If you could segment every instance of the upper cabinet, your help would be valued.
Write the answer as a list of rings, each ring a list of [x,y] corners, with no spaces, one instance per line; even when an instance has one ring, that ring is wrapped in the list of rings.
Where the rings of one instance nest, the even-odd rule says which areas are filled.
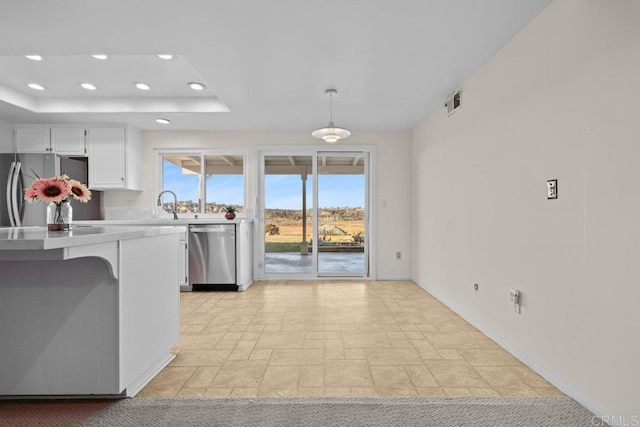
[[[15,132],[16,138],[16,148],[18,153],[46,153],[51,152],[51,133],[49,127],[37,128],[16,128]]]
[[[141,167],[141,131],[132,127],[88,127],[87,132],[87,149],[89,160],[89,187],[98,190],[118,189],[137,190],[142,190]]]
[[[84,127],[55,127],[51,129],[51,147],[54,152],[65,155],[86,155],[86,147],[85,136],[86,132]]]
[[[63,155],[75,155],[82,156],[86,155],[85,138],[85,131],[84,127],[53,127],[42,125],[43,126],[16,127],[15,133],[16,137],[16,149],[18,153],[55,153]]]

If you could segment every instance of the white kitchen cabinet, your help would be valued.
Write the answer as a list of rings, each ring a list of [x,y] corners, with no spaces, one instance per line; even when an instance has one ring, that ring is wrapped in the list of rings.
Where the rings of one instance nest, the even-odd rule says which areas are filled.
[[[53,127],[51,130],[51,148],[54,153],[65,155],[75,155],[82,156],[86,155],[85,134],[85,127]]]
[[[51,152],[51,131],[49,127],[16,127],[15,131],[16,143],[16,149],[18,153],[47,153]]]
[[[131,127],[89,127],[87,131],[87,148],[89,160],[89,188],[100,190],[117,189],[142,190],[141,169],[141,140],[140,131]]]
[[[73,155],[82,156],[86,155],[85,142],[85,131],[84,127],[78,126],[61,126],[39,125],[21,125],[16,127],[16,151],[19,153],[55,153],[63,155]]]

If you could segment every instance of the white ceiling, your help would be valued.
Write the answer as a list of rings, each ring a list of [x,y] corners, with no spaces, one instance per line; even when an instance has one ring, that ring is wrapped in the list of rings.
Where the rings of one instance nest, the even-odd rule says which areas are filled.
[[[334,99],[334,122],[351,130],[409,130],[460,85],[552,1],[546,0],[106,0],[0,0],[0,58],[0,64],[14,64],[0,69],[0,88],[17,88],[28,78],[26,69],[11,62],[20,60],[25,68],[39,65],[20,57],[29,54],[40,54],[53,66],[53,57],[58,58],[60,68],[46,73],[61,89],[46,95],[28,94],[36,100],[23,108],[0,101],[0,118],[14,122],[53,123],[128,123],[144,129],[189,130],[313,130],[328,123],[328,99],[323,90],[332,86],[339,90]],[[70,110],[69,103],[87,101],[87,95],[68,89],[82,79],[73,61],[98,52],[121,58],[127,65],[86,77],[101,88],[117,87],[121,89],[90,94],[92,103],[128,100],[127,113],[109,109],[74,109],[99,112],[50,113],[56,109],[28,107],[47,105],[39,96],[54,98]],[[192,107],[203,94],[181,93],[191,72],[207,83],[208,99],[222,102],[218,113]],[[179,71],[153,65],[152,54],[175,54],[185,67]],[[133,79],[153,82],[153,94],[127,91]],[[156,117],[168,117],[173,123],[164,126],[154,123]],[[166,102],[172,107],[149,106],[154,97]]]

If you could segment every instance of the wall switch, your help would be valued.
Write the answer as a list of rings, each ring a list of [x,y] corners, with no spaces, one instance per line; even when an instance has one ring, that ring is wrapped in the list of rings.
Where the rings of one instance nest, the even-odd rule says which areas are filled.
[[[396,253],[396,260],[401,260],[401,253],[402,252],[398,251]]]
[[[547,183],[547,199],[557,199],[557,179],[552,179],[554,180],[548,180]]]
[[[520,312],[520,291],[515,289],[511,289],[509,290],[510,298],[511,303],[512,301],[514,312],[515,312],[519,314]]]

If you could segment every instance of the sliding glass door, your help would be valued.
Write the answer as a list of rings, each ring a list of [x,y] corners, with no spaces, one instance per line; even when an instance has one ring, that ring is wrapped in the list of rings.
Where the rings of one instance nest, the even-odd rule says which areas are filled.
[[[308,149],[298,152],[263,152],[260,156],[260,170],[259,227],[264,237],[257,265],[260,277],[271,280],[286,279],[310,279],[322,277],[369,277],[368,227],[369,215],[367,208],[369,201],[368,165],[369,153],[365,151],[344,151],[326,152],[315,149]]]
[[[317,240],[318,244],[317,261],[319,276],[365,276],[365,259],[367,187],[365,169],[366,157],[365,153],[328,153],[320,152],[317,158],[317,187],[318,213]]]
[[[263,209],[264,227],[264,273],[269,274],[285,274],[308,275],[313,273],[313,258],[310,253],[310,244],[313,234],[312,210],[313,166],[313,156],[275,155],[268,155],[263,158],[264,205]]]

